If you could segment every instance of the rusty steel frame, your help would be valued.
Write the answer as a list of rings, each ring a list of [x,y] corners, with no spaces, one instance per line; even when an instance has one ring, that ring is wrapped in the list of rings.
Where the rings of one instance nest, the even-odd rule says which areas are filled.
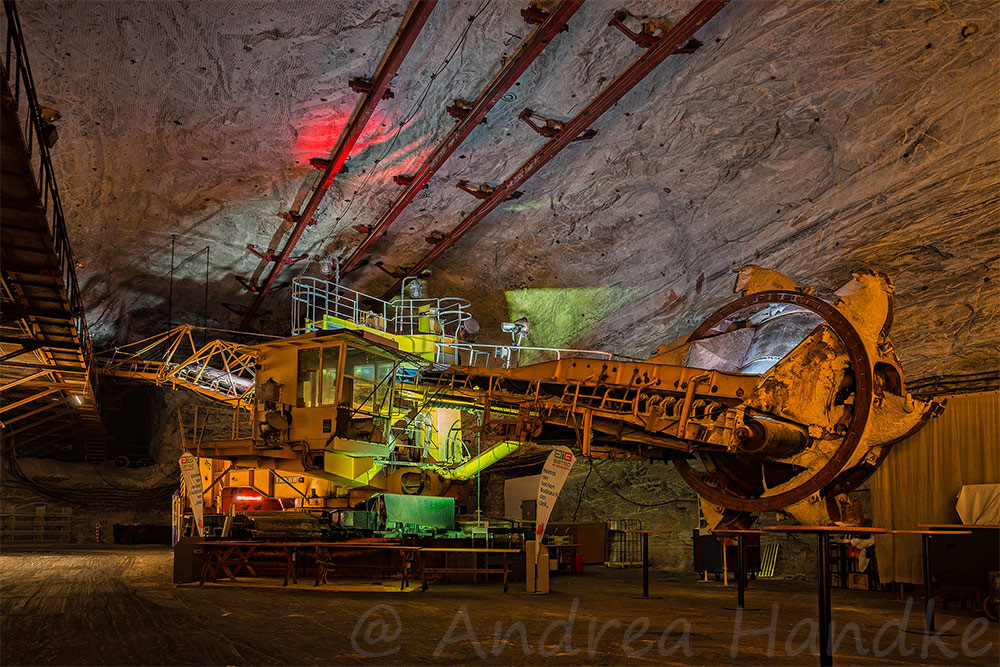
[[[438,0],[412,0],[405,18],[384,55],[371,81],[371,87],[358,102],[351,116],[339,136],[328,163],[305,206],[299,213],[291,214],[290,218],[295,221],[295,225],[279,254],[273,260],[274,264],[262,284],[256,287],[256,295],[244,316],[240,328],[248,329],[253,318],[282,270],[288,264],[292,252],[333,181],[357,142],[380,101],[434,8]]]
[[[870,415],[874,396],[873,368],[867,351],[857,331],[846,317],[832,305],[814,296],[803,293],[783,291],[764,291],[742,297],[724,306],[711,315],[688,337],[687,342],[693,342],[707,336],[712,328],[734,314],[754,306],[777,303],[792,304],[803,308],[823,318],[843,343],[849,356],[855,381],[855,398],[848,432],[835,453],[817,473],[796,488],[771,496],[748,498],[737,496],[706,483],[698,472],[693,470],[683,454],[675,453],[672,460],[682,478],[702,497],[722,507],[745,512],[760,512],[781,509],[807,498],[830,484],[842,471],[859,445]]]
[[[515,53],[482,91],[463,118],[454,126],[408,181],[406,189],[400,193],[378,220],[370,226],[368,234],[342,265],[341,270],[343,275],[356,268],[363,255],[368,252],[462,143],[485,118],[487,114],[535,60],[555,36],[564,29],[569,19],[583,5],[583,0],[565,0],[559,4],[531,34],[521,43]]]
[[[517,169],[485,200],[470,213],[422,258],[408,270],[408,275],[418,275],[496,208],[563,149],[588,129],[590,125],[611,107],[669,56],[674,53],[696,33],[703,25],[728,4],[730,0],[701,0],[698,4],[663,35],[661,39],[605,88],[578,114],[564,125],[559,134],[551,139]],[[397,281],[382,297],[387,298],[397,292],[402,281]]]

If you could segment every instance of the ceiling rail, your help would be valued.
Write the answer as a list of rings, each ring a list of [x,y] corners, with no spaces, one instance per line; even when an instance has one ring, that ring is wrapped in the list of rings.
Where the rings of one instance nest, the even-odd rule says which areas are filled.
[[[406,270],[406,276],[418,275],[503,202],[565,147],[587,130],[589,125],[594,122],[669,56],[679,50],[703,25],[728,4],[730,0],[701,0],[696,6],[666,32],[627,69],[598,94],[579,114],[563,125],[560,131],[519,167],[479,205],[417,262]],[[401,279],[385,292],[384,299],[396,293],[401,283]]]
[[[376,222],[371,225],[367,235],[346,260],[342,263],[341,272],[346,273],[355,269],[362,258],[377,242],[460,145],[485,118],[487,114],[541,53],[556,35],[565,29],[570,18],[583,5],[583,0],[565,0],[549,13],[533,32],[521,42],[517,50],[468,108],[461,108],[459,122],[452,128],[414,174],[402,177],[407,186],[396,198]],[[527,22],[537,22],[537,17],[522,9],[522,14]]]
[[[291,262],[290,256],[306,227],[313,223],[313,216],[327,191],[357,142],[376,107],[386,94],[393,77],[401,65],[435,6],[437,0],[412,0],[406,15],[370,82],[366,82],[366,90],[340,134],[323,173],[317,182],[305,205],[299,212],[288,215],[294,226],[281,252],[269,259],[274,263],[264,280],[260,285],[250,285],[251,290],[256,292],[254,299],[244,315],[240,329],[249,329],[253,319],[281,271]]]

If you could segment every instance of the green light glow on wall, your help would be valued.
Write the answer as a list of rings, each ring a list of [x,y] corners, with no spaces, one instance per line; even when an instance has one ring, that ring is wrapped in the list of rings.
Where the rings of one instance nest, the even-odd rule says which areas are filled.
[[[601,321],[612,315],[626,302],[638,293],[640,288],[633,286],[552,288],[513,290],[505,293],[511,321],[523,316],[528,316],[530,328],[525,345],[537,347],[574,348]]]
[[[525,201],[506,207],[506,210],[510,212],[520,212],[530,210],[534,210],[550,206],[548,200],[538,200],[536,201]]]

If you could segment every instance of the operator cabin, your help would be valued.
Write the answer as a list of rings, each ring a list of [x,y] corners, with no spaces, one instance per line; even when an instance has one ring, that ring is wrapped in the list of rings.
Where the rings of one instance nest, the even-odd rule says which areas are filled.
[[[694,1],[662,2],[527,1],[514,5],[462,0],[200,4],[4,1],[0,274],[0,445],[3,449],[0,578],[4,660],[21,664],[337,664],[368,658],[431,661],[578,659],[719,662],[998,662],[1000,479],[997,256],[997,60],[1000,7],[992,0],[956,4]],[[309,631],[286,611],[295,595],[326,632]],[[150,631],[149,610],[173,620]],[[260,613],[278,632],[258,632]]]

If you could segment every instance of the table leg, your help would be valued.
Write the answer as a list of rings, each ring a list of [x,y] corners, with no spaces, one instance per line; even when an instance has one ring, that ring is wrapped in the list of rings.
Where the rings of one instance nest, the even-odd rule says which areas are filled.
[[[642,547],[643,569],[643,597],[648,598],[649,596],[649,569],[648,546],[648,533],[642,533]]]
[[[295,569],[293,554],[294,556],[294,547],[285,547],[283,548],[286,558],[286,562],[287,566],[283,586],[287,586],[288,584],[289,578],[291,578],[293,584],[297,584],[297,575]]]
[[[199,585],[203,587],[210,568],[210,563],[212,558],[213,550],[207,546],[202,547],[204,557],[204,561]]]
[[[237,582],[234,572],[229,566],[229,560],[234,552],[241,556],[242,556],[242,552],[239,547],[228,547],[219,560],[219,564],[232,582]],[[236,571],[238,572],[238,567]]]
[[[817,579],[819,628],[819,641],[820,663],[821,667],[832,667],[833,661],[830,643],[832,617],[831,606],[831,592],[829,570],[829,533],[823,532],[818,534]]]
[[[242,567],[245,567],[252,577],[256,577],[257,575],[255,570],[253,566],[249,562],[257,547],[255,546],[250,546],[247,550],[242,562]]]
[[[315,547],[314,552],[314,556],[316,572],[314,582],[314,586],[319,586],[324,570],[324,564],[325,558],[321,558],[321,547]]]
[[[504,593],[508,593],[508,555],[505,551],[503,554],[503,565],[504,569],[503,578],[503,587]]]
[[[738,551],[737,555],[738,583],[738,606],[741,610],[744,608],[746,580],[745,555],[745,536],[741,534],[737,536],[737,547]]]
[[[925,533],[922,537],[923,574],[925,593],[925,633],[932,633],[935,629],[935,601],[932,590],[932,580],[931,557],[930,545],[931,535]]]
[[[648,533],[642,533],[642,552],[643,574],[643,594],[640,596],[630,596],[636,599],[661,599],[660,596],[649,596],[649,570]]]
[[[423,591],[426,591],[428,587],[425,567],[425,563],[424,556],[422,552],[418,552],[419,565],[421,572],[422,585],[421,587]]]
[[[760,611],[756,608],[747,608],[745,605],[745,593],[747,582],[747,574],[745,545],[745,535],[740,534],[736,536],[737,544],[737,580],[738,602],[736,607],[723,607],[723,609],[730,610],[753,611]]]

